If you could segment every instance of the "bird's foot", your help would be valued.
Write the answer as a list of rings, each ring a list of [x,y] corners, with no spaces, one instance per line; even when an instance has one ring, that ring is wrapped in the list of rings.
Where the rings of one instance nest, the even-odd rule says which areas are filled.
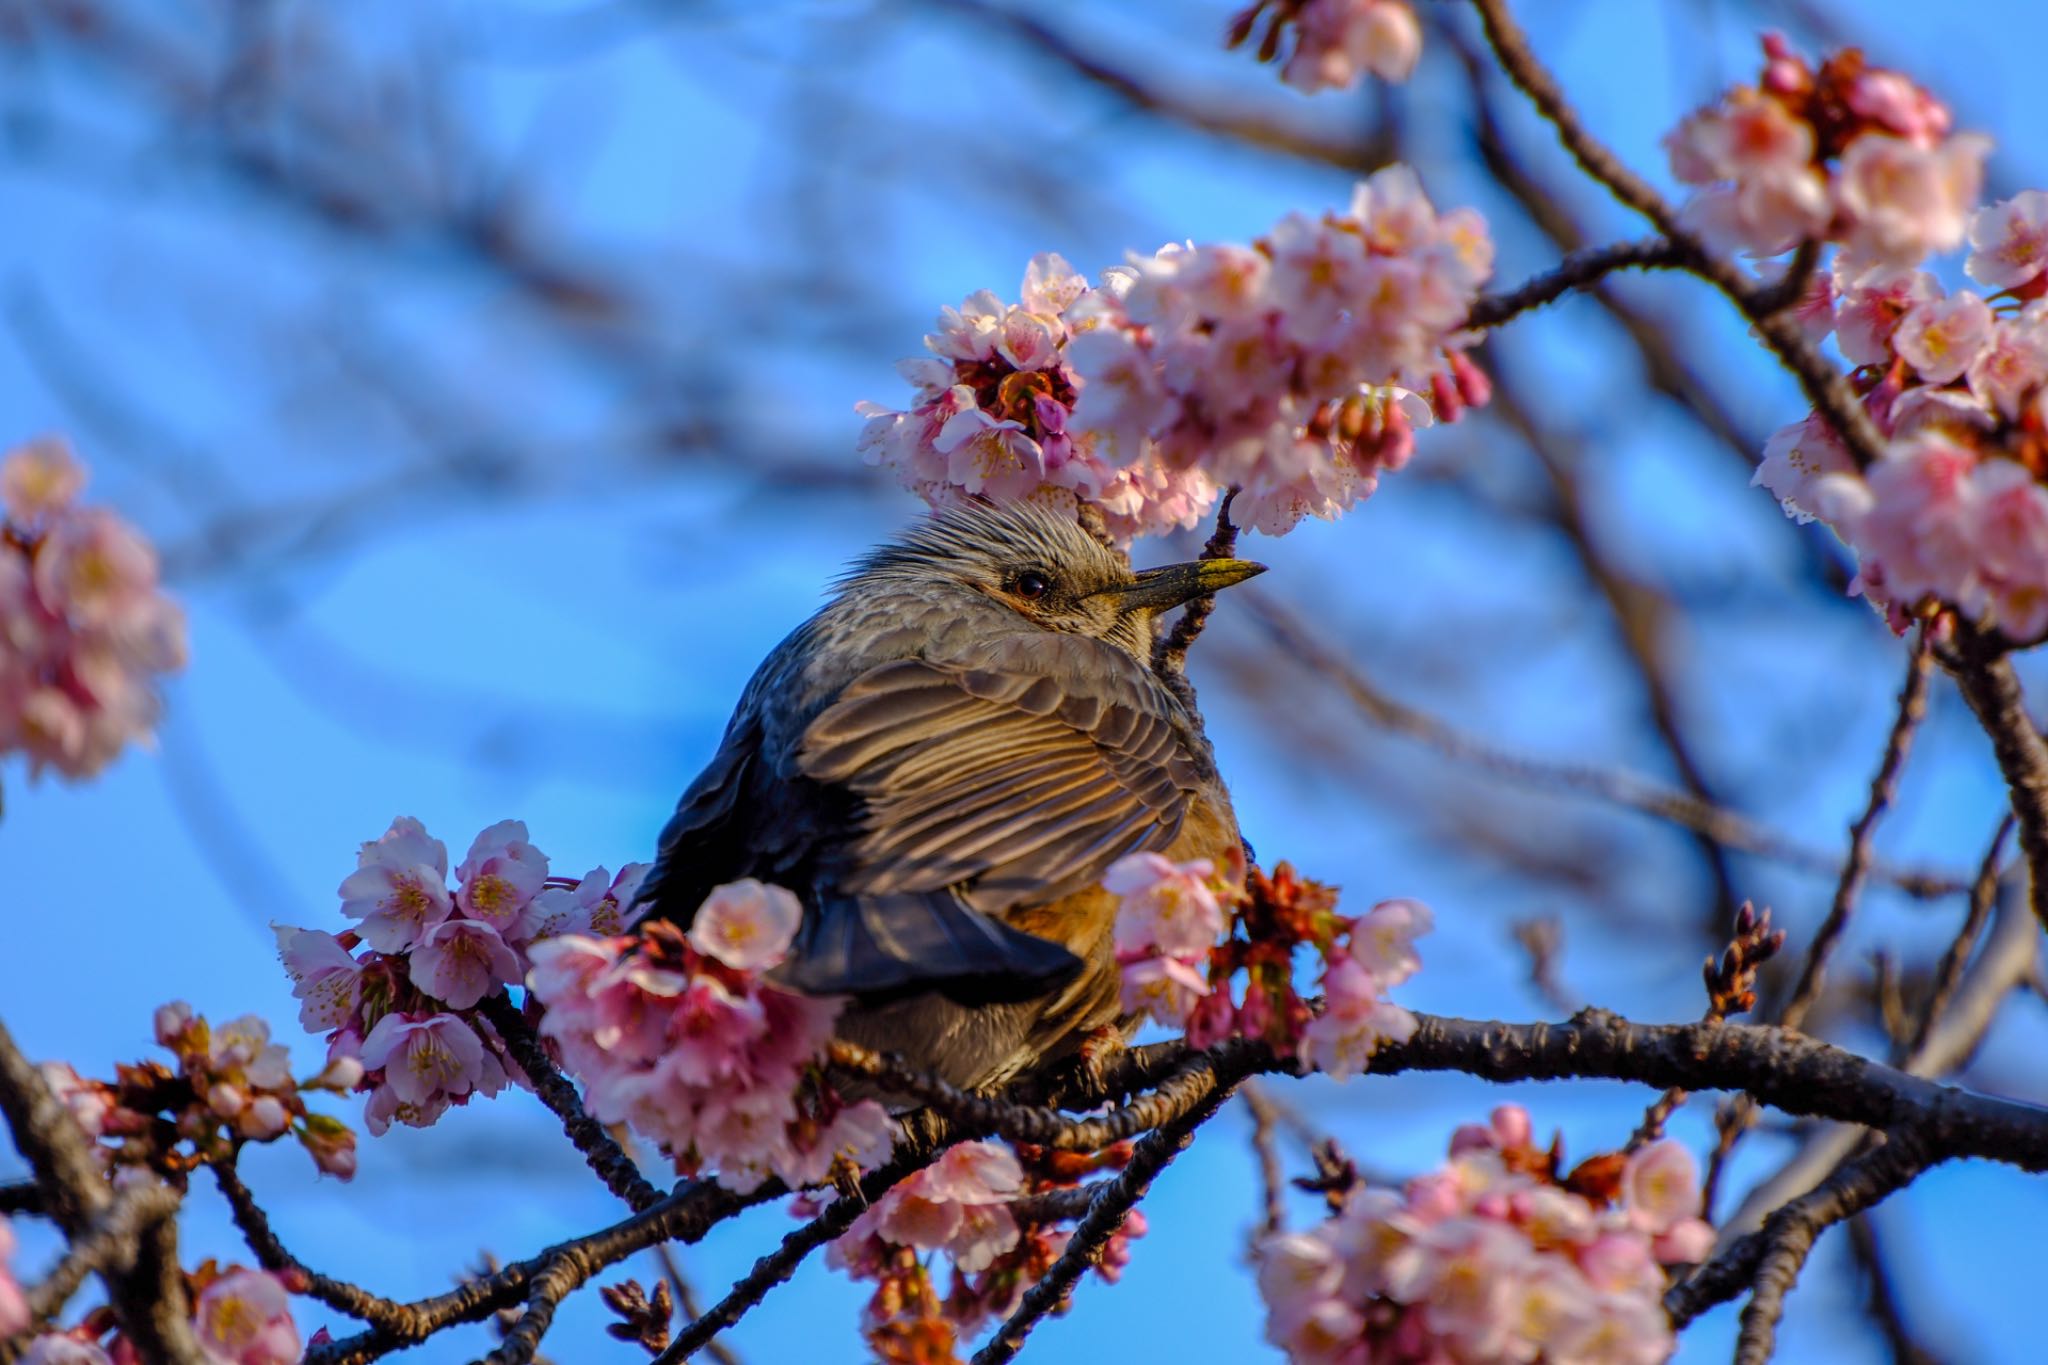
[[[1128,1047],[1123,1030],[1115,1025],[1107,1025],[1090,1031],[1083,1036],[1070,1060],[1070,1071],[1063,1089],[1076,1090],[1100,1099],[1117,1098],[1108,1094],[1110,1063]]]

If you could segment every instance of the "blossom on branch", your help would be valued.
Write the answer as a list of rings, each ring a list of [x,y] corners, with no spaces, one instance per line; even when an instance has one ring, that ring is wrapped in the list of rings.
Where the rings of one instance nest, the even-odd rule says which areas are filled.
[[[341,911],[361,923],[343,934],[276,925],[281,960],[293,981],[303,1026],[329,1035],[329,1065],[318,1079],[330,1089],[369,1091],[364,1120],[374,1136],[392,1125],[429,1126],[450,1109],[527,1080],[488,1024],[468,1014],[486,997],[525,981],[534,945],[563,935],[622,932],[634,920],[633,903],[648,866],[629,864],[614,877],[601,866],[578,880],[550,877],[547,857],[533,845],[522,821],[502,820],[479,833],[451,880],[446,846],[413,817],[401,816],[378,838],[360,846],[357,869],[340,883]],[[323,1128],[308,1128],[299,1137],[325,1169],[353,1170],[354,1148]]]
[[[1389,1360],[1474,1365],[1542,1360],[1548,1365],[1654,1365],[1668,1357],[1675,1343],[1661,1305],[1665,1266],[1698,1260],[1712,1244],[1712,1232],[1695,1214],[1700,1199],[1691,1154],[1670,1140],[1653,1143],[1625,1157],[1599,1156],[1566,1175],[1556,1143],[1547,1152],[1534,1147],[1527,1111],[1505,1104],[1485,1126],[1467,1124],[1452,1138],[1447,1166],[1394,1189],[1357,1188],[1341,1193],[1342,1209],[1313,1231],[1270,1235],[1258,1247],[1258,1282],[1268,1310],[1267,1337],[1295,1362]]]
[[[135,529],[106,509],[76,502],[86,477],[64,443],[48,439],[29,443],[0,458],[0,756],[17,749],[26,755],[32,775],[51,767],[71,779],[93,776],[131,742],[149,742],[160,711],[159,676],[185,666],[185,624],[181,610],[159,591],[157,554]]]
[[[603,1123],[627,1122],[669,1154],[682,1172],[710,1167],[727,1187],[744,1192],[774,1174],[797,1186],[822,1180],[842,1166],[869,1168],[888,1156],[896,1127],[871,1099],[847,1105],[814,1077],[815,1065],[830,1037],[840,1002],[787,992],[697,944],[765,965],[779,958],[795,925],[783,917],[782,890],[757,884],[721,887],[706,902],[714,921],[703,936],[659,921],[624,939],[566,935],[532,944],[528,988],[545,1009],[539,1031],[558,1046],[567,1069],[585,1084],[587,1108]]]
[[[1733,88],[1716,104],[1686,117],[1664,140],[1676,178],[1699,188],[1683,211],[1689,225],[1717,247],[1773,257],[1809,240],[1840,242],[1850,279],[1873,269],[1914,267],[1929,255],[1960,246],[1980,189],[1988,138],[1954,131],[1948,107],[1900,73],[1870,66],[1854,48],[1833,54],[1815,70],[1778,35],[1764,37],[1765,70],[1757,85]]]
[[[1255,50],[1260,62],[1275,61],[1290,29],[1294,36],[1294,47],[1282,66],[1282,80],[1305,93],[1353,87],[1366,72],[1392,83],[1405,82],[1413,72],[1421,50],[1422,36],[1418,19],[1406,0],[1259,0],[1232,19],[1225,44],[1232,49],[1246,44],[1263,21],[1263,32]]]
[[[290,1312],[289,1295],[277,1276],[264,1271],[238,1268],[215,1278],[199,1295],[194,1306],[194,1322],[200,1344],[210,1359],[221,1365],[295,1365],[302,1353],[299,1334]]]
[[[909,1365],[955,1365],[961,1343],[1014,1312],[1025,1291],[1042,1278],[1066,1249],[1072,1229],[1024,1211],[1029,1200],[1076,1188],[1089,1175],[1121,1169],[1130,1159],[1130,1144],[1120,1142],[1094,1153],[1065,1152],[1023,1144],[977,1141],[950,1146],[933,1164],[905,1178],[869,1207],[827,1251],[828,1264],[877,1286],[863,1316],[863,1333],[878,1360]],[[1129,1243],[1147,1230],[1143,1214],[1133,1208],[1103,1245],[1093,1268],[1104,1281],[1114,1283],[1129,1260]],[[941,1296],[934,1279],[940,1255],[950,1268],[951,1287]],[[798,1199],[791,1211],[809,1217],[819,1211],[815,1198]]]
[[[1492,246],[1483,221],[1469,209],[1438,215],[1409,168],[1393,165],[1360,184],[1344,213],[1291,215],[1253,245],[1174,245],[1105,272],[1094,288],[1055,255],[1033,260],[1017,306],[984,292],[943,313],[926,346],[933,355],[901,364],[918,393],[908,411],[867,404],[861,449],[938,507],[971,498],[1000,503],[1030,499],[1096,510],[1119,541],[1197,523],[1226,487],[1241,489],[1233,511],[1247,526],[1281,535],[1309,514],[1329,520],[1372,493],[1382,471],[1402,467],[1413,452],[1414,429],[1489,401],[1491,384],[1464,352],[1477,338],[1462,327],[1492,266]]]
[[[2037,207],[2016,200],[1979,211],[1969,228],[1973,239],[2003,252],[2002,265],[1972,256],[1973,274],[2016,283],[1988,298],[1966,289],[1950,294],[1929,274],[1882,266],[1849,280],[1837,259],[1834,325],[1842,352],[1858,367],[1849,379],[1886,446],[1871,467],[1861,469],[1829,423],[1817,413],[1774,434],[1754,479],[1778,496],[1791,516],[1825,520],[1858,555],[1857,589],[1900,630],[1925,603],[1945,603],[2025,644],[2048,634],[2048,367],[2048,310],[2039,276],[2017,269],[2034,248],[2018,242]]]

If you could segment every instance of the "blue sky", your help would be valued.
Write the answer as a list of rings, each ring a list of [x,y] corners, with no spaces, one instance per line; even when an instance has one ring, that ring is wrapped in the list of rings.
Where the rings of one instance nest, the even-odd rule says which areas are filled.
[[[936,308],[984,285],[1011,294],[1031,252],[1057,248],[1086,271],[1172,238],[1247,239],[1287,210],[1342,203],[1342,173],[1156,126],[935,6],[378,3],[332,21],[314,4],[277,5],[274,23],[339,33],[284,72],[311,90],[338,71],[429,72],[463,138],[459,183],[635,301],[625,317],[566,322],[424,208],[370,232],[326,217],[248,173],[250,146],[306,166],[316,145],[194,114],[173,127],[136,71],[51,37],[0,81],[0,439],[69,431],[110,499],[164,544],[194,637],[157,754],[133,753],[93,785],[30,784],[8,763],[0,861],[10,875],[0,1013],[30,1052],[98,1070],[143,1052],[153,1005],[180,996],[214,1017],[262,1013],[312,1066],[266,924],[330,925],[355,845],[410,813],[457,849],[495,819],[521,817],[562,873],[639,858],[715,739],[743,680],[846,560],[916,512],[910,499],[861,476],[852,403],[901,393],[892,371]],[[1700,872],[1686,839],[1650,823],[1489,790],[1425,752],[1373,734],[1313,683],[1276,714],[1259,643],[1226,608],[1194,662],[1216,744],[1253,842],[1363,896],[1419,895],[1439,916],[1407,1004],[1452,1014],[1544,1016],[1505,931],[1521,915],[1560,914],[1572,990],[1645,1019],[1696,1013]],[[1594,525],[1621,561],[1694,606],[1679,652],[1686,710],[1730,802],[1810,842],[1831,847],[1860,801],[1897,685],[1898,647],[1866,612],[1800,586],[1800,539],[1740,468],[1653,401],[1589,305],[1573,303],[1502,341],[1586,457]],[[1272,594],[1320,615],[1381,683],[1507,745],[1669,776],[1604,618],[1556,537],[1524,514],[1537,481],[1478,423],[1426,437],[1417,464],[1343,522],[1256,544]],[[510,1258],[615,1215],[536,1101],[518,1094],[365,1145],[354,1185],[317,1181],[296,1149],[251,1152],[245,1169],[288,1242],[321,1267],[401,1298],[440,1290],[483,1246]],[[1242,1252],[1257,1200],[1241,1115],[1228,1114],[1160,1182],[1123,1285],[1086,1283],[1035,1351],[1194,1361],[1269,1359]],[[1944,1168],[1881,1211],[1917,1325],[1959,1360],[2035,1360],[2030,1233],[2048,1214],[2043,1187],[1999,1169]],[[1599,133],[1661,179],[1656,139],[1682,111],[1753,68],[1758,7],[1532,0],[1518,8]],[[2046,21],[2022,7],[1881,3],[1854,7],[1854,23],[2001,140],[1993,175],[2008,187],[2042,182],[2026,132],[2048,123],[2034,63]],[[1336,134],[1361,124],[1366,97],[1294,97],[1245,57],[1215,50],[1224,8],[1152,0],[1123,8],[1048,4],[1047,21],[1173,87]],[[1981,741],[1944,693],[1880,841],[1886,855],[1963,868],[1976,859],[1999,806]],[[1458,1077],[1411,1076],[1280,1092],[1378,1169],[1418,1170],[1501,1094]],[[1457,67],[1437,44],[1399,105],[1437,202],[1475,202],[1499,219],[1503,283],[1550,264],[1550,248],[1508,216],[1466,153]],[[734,1334],[749,1361],[856,1359],[860,1290],[813,1264]],[[1701,289],[1652,285],[1745,425],[1761,433],[1801,415],[1793,386],[1749,353],[1739,327]],[[1471,818],[1501,838],[1557,818],[1625,890],[1599,913],[1447,838],[1441,811],[1469,798]],[[1782,1360],[1880,1360],[1831,1239],[1791,1302]],[[1582,1154],[1625,1137],[1646,1097],[1620,1085],[1519,1087],[1515,1096]],[[1874,893],[1840,961],[1945,943],[1955,912]],[[2016,998],[1972,1077],[2041,1099],[2039,1002]],[[712,1297],[785,1230],[781,1212],[761,1209],[684,1258]],[[1742,858],[1736,882],[1797,930],[1818,920],[1825,882]],[[212,51],[216,7],[193,0],[177,14],[110,6],[174,55]],[[401,204],[437,143],[401,108],[403,158],[375,160],[366,189]],[[631,1360],[580,1295],[553,1333],[557,1360]],[[186,1224],[193,1256],[236,1250],[216,1199],[202,1190]],[[1681,1360],[1725,1359],[1734,1315],[1724,1309],[1687,1338]],[[415,1351],[419,1361],[465,1360],[483,1349],[480,1329]],[[1591,192],[1577,206],[1607,236],[1641,230]],[[1514,139],[1539,166],[1558,161],[1543,131],[1517,118]],[[1737,1171],[1754,1178],[1790,1149],[1767,1133]],[[1704,1151],[1710,1112],[1696,1103],[1673,1130]]]

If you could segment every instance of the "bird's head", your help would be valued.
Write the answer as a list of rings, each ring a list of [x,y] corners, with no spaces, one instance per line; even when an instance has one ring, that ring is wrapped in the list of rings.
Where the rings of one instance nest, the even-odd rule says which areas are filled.
[[[975,505],[943,511],[866,557],[848,578],[849,584],[874,579],[957,585],[1006,606],[1035,627],[1101,638],[1144,660],[1150,654],[1158,617],[1167,610],[1264,572],[1264,565],[1237,559],[1201,560],[1133,572],[1122,557],[1083,530],[1068,513],[1028,503],[998,508]]]

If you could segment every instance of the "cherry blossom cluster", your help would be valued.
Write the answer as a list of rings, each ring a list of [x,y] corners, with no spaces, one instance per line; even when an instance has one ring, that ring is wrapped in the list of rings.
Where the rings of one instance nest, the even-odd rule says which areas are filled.
[[[627,865],[615,878],[601,866],[579,879],[550,877],[548,858],[531,843],[523,822],[504,820],[479,833],[450,882],[447,848],[412,817],[398,817],[382,837],[361,845],[357,869],[340,884],[341,912],[360,923],[343,933],[277,926],[279,948],[307,1031],[329,1034],[329,1069],[353,1067],[359,1086],[369,1092],[364,1121],[375,1136],[395,1122],[423,1128],[476,1095],[493,1096],[508,1082],[527,1083],[488,1024],[467,1014],[486,996],[525,979],[537,943],[561,934],[615,934],[627,929],[645,865]]]
[[[1809,239],[1841,243],[1849,279],[1879,268],[1912,268],[1931,254],[1955,249],[1963,240],[1966,219],[1977,201],[1989,140],[1977,134],[1952,133],[1949,109],[1900,72],[1869,66],[1855,49],[1834,53],[1815,70],[1774,33],[1764,38],[1765,67],[1758,84],[1731,89],[1719,103],[1689,116],[1665,139],[1674,174],[1683,182],[1702,187],[1685,208],[1688,224],[1717,246],[1773,257]]]
[[[23,445],[0,459],[0,757],[15,749],[25,753],[32,775],[51,767],[70,779],[91,777],[130,743],[149,741],[159,714],[158,676],[182,668],[186,658],[185,624],[181,610],[159,591],[157,554],[136,530],[107,508],[79,504],[86,473],[63,443],[50,438]]]
[[[1277,536],[1308,515],[1331,519],[1375,490],[1380,471],[1400,468],[1413,452],[1415,426],[1455,418],[1490,398],[1490,382],[1464,352],[1477,338],[1463,326],[1493,261],[1484,221],[1470,209],[1438,215],[1410,169],[1393,165],[1360,184],[1346,213],[1289,216],[1253,245],[1175,245],[1107,271],[1093,289],[1054,255],[1032,261],[1018,306],[984,292],[943,313],[922,357],[900,367],[918,391],[907,412],[867,404],[862,449],[937,506],[973,497],[999,503],[1032,498],[1095,508],[1118,541],[1196,523],[1226,487],[1241,490],[1233,512],[1243,524]]]
[[[46,1083],[96,1145],[97,1156],[109,1169],[143,1166],[174,1177],[199,1165],[231,1160],[240,1144],[296,1137],[322,1172],[349,1179],[356,1167],[355,1136],[340,1120],[308,1111],[304,1096],[315,1092],[346,1093],[360,1076],[360,1067],[345,1061],[332,1063],[310,1079],[294,1080],[285,1047],[271,1041],[268,1024],[251,1014],[215,1027],[182,1000],[157,1008],[154,1021],[156,1042],[173,1054],[174,1066],[155,1061],[118,1065],[114,1082],[84,1078],[66,1062],[46,1062],[39,1068]]]
[[[1225,44],[1232,49],[1245,45],[1264,24],[1255,52],[1261,63],[1276,60],[1291,30],[1295,44],[1281,68],[1282,80],[1305,93],[1351,88],[1367,73],[1393,83],[1406,82],[1414,69],[1421,52],[1422,34],[1415,13],[1405,0],[1258,0],[1232,19]]]
[[[278,1275],[255,1269],[216,1266],[210,1259],[186,1277],[193,1304],[192,1331],[206,1359],[214,1365],[296,1365],[304,1351],[291,1311],[288,1287]],[[112,1312],[103,1307],[90,1312],[76,1328],[36,1336],[19,1359],[20,1365],[134,1365],[141,1360],[134,1346],[117,1330]],[[7,1334],[4,1305],[0,1305],[0,1340]]]
[[[828,1251],[828,1264],[878,1285],[863,1314],[862,1331],[877,1359],[895,1365],[957,1365],[960,1345],[1014,1311],[1024,1291],[1039,1280],[1065,1250],[1072,1229],[1017,1216],[1018,1201],[1077,1185],[1087,1175],[1120,1168],[1129,1160],[1129,1143],[1087,1154],[977,1140],[949,1148],[936,1162],[898,1183],[872,1205]],[[1105,1243],[1094,1270],[1113,1284],[1129,1260],[1129,1241],[1145,1233],[1144,1215],[1133,1209],[1118,1232]],[[950,1288],[942,1296],[933,1276],[932,1253],[942,1253],[951,1268]],[[806,1198],[795,1211],[815,1214],[816,1201]]]
[[[1756,476],[1800,521],[1821,517],[1859,554],[1858,588],[1901,630],[1923,598],[1940,599],[2026,643],[2048,634],[2048,390],[2048,194],[2030,191],[1973,215],[1967,229],[1975,248],[1965,268],[1989,296],[1966,289],[1948,293],[1930,273],[1881,267],[1847,280],[1837,265],[1835,299],[1805,318],[1816,337],[1831,331],[1854,370],[1850,381],[1887,446],[1873,466],[1860,470],[1829,422],[1815,414],[1774,434]]]
[[[1414,1033],[1415,1018],[1385,996],[1421,966],[1413,941],[1432,927],[1432,912],[1416,900],[1384,900],[1355,918],[1339,914],[1335,889],[1299,877],[1283,862],[1269,878],[1254,868],[1240,876],[1219,878],[1207,859],[1180,864],[1156,854],[1135,854],[1112,865],[1103,886],[1121,898],[1114,930],[1126,1011],[1184,1030],[1191,1046],[1207,1047],[1231,1035],[1262,1038],[1278,1051],[1296,1053],[1304,1065],[1340,1078],[1361,1073],[1382,1041],[1404,1041]],[[1319,956],[1322,1009],[1314,1010],[1295,990],[1295,952],[1305,944]],[[1243,972],[1242,998],[1233,999],[1233,981]],[[1225,897],[1231,901],[1226,940]]]
[[[1546,1151],[1534,1148],[1527,1111],[1511,1104],[1494,1110],[1489,1125],[1459,1128],[1444,1168],[1409,1181],[1403,1189],[1353,1189],[1335,1215],[1311,1231],[1270,1235],[1258,1250],[1258,1282],[1268,1310],[1267,1338],[1302,1365],[1428,1362],[1432,1365],[1489,1365],[1540,1360],[1547,1365],[1655,1365],[1669,1357],[1675,1345],[1661,1302],[1665,1266],[1700,1261],[1713,1245],[1713,1231],[1700,1219],[1697,1174],[1690,1152],[1668,1140],[1594,1158],[1564,1176],[1557,1142]]]
[[[773,986],[761,975],[784,960],[800,920],[799,902],[785,889],[747,879],[716,888],[700,907],[687,934],[665,921],[643,926],[636,936],[604,938],[568,933],[533,944],[529,989],[545,1009],[539,1032],[556,1044],[567,1069],[584,1083],[587,1108],[602,1123],[625,1122],[661,1147],[685,1174],[709,1167],[723,1185],[744,1193],[774,1174],[795,1188],[882,1162],[892,1148],[897,1129],[883,1108],[872,1099],[846,1104],[822,1081],[818,1065],[842,1002],[800,995]]]
[[[858,408],[868,418],[859,446],[868,462],[891,466],[901,482],[938,508],[977,498],[999,504],[1028,499],[1100,509],[1110,530],[1120,541],[1195,525],[1214,503],[1220,491],[1199,467],[1169,468],[1139,442],[1121,449],[1073,426],[1081,380],[1070,348],[1081,334],[1104,325],[1105,297],[1055,253],[1035,256],[1026,269],[1019,304],[1006,304],[986,289],[943,311],[924,343],[931,355],[901,361],[897,369],[918,391],[909,411],[893,411],[868,402]]]

